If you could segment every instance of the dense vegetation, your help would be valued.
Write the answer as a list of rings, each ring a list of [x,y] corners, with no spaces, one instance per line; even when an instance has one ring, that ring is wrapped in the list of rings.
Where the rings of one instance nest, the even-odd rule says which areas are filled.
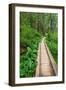
[[[57,32],[50,32],[52,33],[49,32],[46,36],[46,41],[49,48],[53,56],[56,63],[58,63],[58,59],[57,61],[58,55],[58,43]]]
[[[52,14],[50,18],[50,28],[46,34],[45,32],[46,40],[47,44],[53,56],[56,63],[58,63],[58,25],[57,27],[58,23],[58,20],[57,22],[58,18],[57,14]]]
[[[35,76],[35,74],[37,63],[36,58],[37,60],[37,53],[40,40],[41,42],[42,37],[46,37],[46,41],[48,45],[49,49],[50,48],[52,54],[55,59],[57,63],[57,41],[58,43],[57,38],[57,14],[43,13],[34,13],[24,12],[20,12],[20,77],[31,77]]]

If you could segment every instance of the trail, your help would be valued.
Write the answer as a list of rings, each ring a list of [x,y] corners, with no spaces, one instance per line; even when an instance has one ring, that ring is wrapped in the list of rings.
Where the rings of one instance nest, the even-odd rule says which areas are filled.
[[[54,76],[55,75],[51,62],[49,57],[47,51],[45,44],[44,38],[43,38],[40,43],[39,46],[38,52],[38,56],[37,59],[38,63],[36,71],[36,76]]]

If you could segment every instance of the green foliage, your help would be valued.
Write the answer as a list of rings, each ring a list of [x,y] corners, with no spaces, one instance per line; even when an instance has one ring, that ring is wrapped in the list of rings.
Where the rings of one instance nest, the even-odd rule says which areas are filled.
[[[58,63],[58,39],[57,32],[49,32],[46,36],[46,41],[49,48],[54,58],[56,63]]]
[[[20,33],[20,44],[22,45],[20,45],[22,49],[24,49],[23,46],[26,46],[27,50],[26,49],[27,52],[23,54],[20,55],[20,77],[33,77],[35,74],[37,63],[36,58],[37,60],[37,52],[39,43],[41,39],[41,35],[42,37],[41,33],[38,32],[35,28],[31,27],[31,25],[29,23],[28,17],[30,16],[28,16],[24,18],[23,19],[22,21],[24,22],[21,22]],[[22,20],[22,17],[21,18]]]
[[[56,35],[58,34],[53,33],[56,31],[57,33],[57,14],[45,13],[34,13],[30,12],[32,13],[26,12],[20,12],[20,77],[31,77],[35,76],[35,74],[37,63],[36,58],[37,60],[37,54],[39,43],[40,42],[42,37],[45,36],[45,33],[47,38],[47,43],[54,57],[57,59],[57,39]]]
[[[20,67],[20,77],[31,77],[35,75],[35,72],[37,63],[36,58],[37,60],[37,52],[38,46],[35,42],[33,45],[32,43],[32,48],[28,47],[27,46],[27,50],[26,54],[22,55],[20,58],[20,64],[21,62]]]
[[[35,70],[37,63],[35,60],[36,57],[32,58],[30,54],[30,51],[29,54],[24,56],[25,57],[21,57],[20,61],[21,59],[20,70],[20,77],[30,77],[34,76],[35,72]],[[33,56],[34,56],[34,55],[33,54]]]

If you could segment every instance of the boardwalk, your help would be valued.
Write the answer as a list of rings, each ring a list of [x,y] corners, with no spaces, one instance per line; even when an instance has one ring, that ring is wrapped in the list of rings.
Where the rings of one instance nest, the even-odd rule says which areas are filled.
[[[55,74],[52,66],[49,58],[47,52],[46,47],[44,41],[44,40],[43,38],[39,46],[38,55],[37,59],[38,63],[36,71],[36,76],[54,76]]]

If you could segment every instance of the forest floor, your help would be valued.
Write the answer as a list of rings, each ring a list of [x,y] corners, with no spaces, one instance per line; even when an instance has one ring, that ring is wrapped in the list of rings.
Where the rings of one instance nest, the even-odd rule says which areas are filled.
[[[36,76],[54,76],[55,74],[53,68],[51,64],[51,62],[47,53],[47,51],[45,45],[44,38],[42,38],[41,42],[40,42],[38,51],[38,55],[37,59],[38,63],[36,71]]]

